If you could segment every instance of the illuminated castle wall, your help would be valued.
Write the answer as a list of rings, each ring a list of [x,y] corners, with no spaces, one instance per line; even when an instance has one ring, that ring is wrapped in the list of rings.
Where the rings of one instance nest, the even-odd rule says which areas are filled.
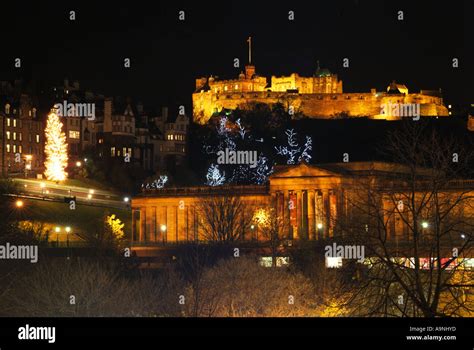
[[[408,93],[408,89],[403,85],[391,83],[386,92],[377,92],[373,88],[371,92],[359,93],[343,93],[342,82],[337,76],[324,69],[318,69],[313,77],[300,77],[296,72],[286,77],[271,77],[271,86],[267,86],[267,79],[256,75],[254,66],[247,65],[245,74],[241,73],[237,79],[231,80],[218,80],[214,77],[206,78],[200,78],[196,80],[196,89],[193,95],[193,115],[194,121],[202,124],[206,123],[213,114],[224,109],[247,109],[254,103],[276,104],[281,103],[287,109],[292,106],[295,113],[300,112],[309,117],[327,119],[333,118],[342,115],[350,117],[369,117],[377,119],[398,119],[398,117],[393,117],[381,114],[381,106],[388,104],[420,104],[420,116],[448,116],[448,112],[438,91],[429,91],[423,90],[418,93]]]

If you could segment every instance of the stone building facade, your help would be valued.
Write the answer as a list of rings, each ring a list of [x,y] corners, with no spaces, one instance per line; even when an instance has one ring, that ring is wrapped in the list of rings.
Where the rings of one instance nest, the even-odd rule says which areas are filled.
[[[133,231],[132,242],[136,247],[144,246],[197,241],[205,241],[199,205],[202,200],[209,197],[230,196],[238,196],[245,205],[245,212],[251,215],[259,208],[272,207],[282,223],[281,238],[291,240],[317,240],[331,238],[338,234],[336,225],[338,221],[353,215],[353,200],[356,193],[356,179],[374,179],[378,181],[393,180],[408,174],[406,168],[396,164],[375,162],[354,162],[317,165],[302,164],[290,166],[279,166],[271,176],[267,185],[257,186],[232,186],[173,188],[145,191],[140,195],[132,199]],[[396,214],[386,217],[388,228],[389,238],[404,237],[408,231],[401,220],[397,220]],[[256,236],[252,229],[248,228],[242,235],[243,240],[253,240],[264,241],[266,237]],[[389,199],[381,197],[380,208],[394,207],[393,202]],[[468,186],[474,191],[474,181],[467,181],[462,183],[464,189]]]

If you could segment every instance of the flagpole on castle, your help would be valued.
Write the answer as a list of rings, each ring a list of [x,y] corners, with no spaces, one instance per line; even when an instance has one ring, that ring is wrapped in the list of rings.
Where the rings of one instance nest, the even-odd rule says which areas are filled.
[[[247,41],[249,45],[249,54],[248,52],[249,56],[249,64],[251,64],[251,38],[250,35]]]

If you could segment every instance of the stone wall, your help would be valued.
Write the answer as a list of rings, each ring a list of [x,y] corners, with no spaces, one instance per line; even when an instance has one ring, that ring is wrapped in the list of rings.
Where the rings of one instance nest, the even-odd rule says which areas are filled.
[[[292,106],[298,111],[310,117],[327,119],[335,117],[342,113],[352,117],[365,116],[376,118],[392,119],[380,115],[382,104],[397,103],[401,104],[412,103],[420,104],[420,110],[421,116],[448,116],[448,112],[441,97],[420,94],[396,95],[381,93],[348,93],[326,94],[305,94],[263,91],[262,92],[228,93],[216,94],[210,91],[193,93],[193,115],[196,122],[203,124],[207,122],[213,113],[226,109],[247,108],[253,103],[262,103],[269,104],[282,103],[287,109]]]

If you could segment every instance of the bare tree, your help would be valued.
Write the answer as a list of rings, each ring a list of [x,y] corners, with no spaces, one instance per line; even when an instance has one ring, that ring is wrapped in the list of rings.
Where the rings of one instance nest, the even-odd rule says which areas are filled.
[[[463,148],[457,140],[444,138],[437,132],[420,121],[407,123],[403,129],[394,133],[389,137],[386,150],[397,163],[385,170],[385,175],[381,177],[380,170],[354,179],[354,189],[349,197],[351,209],[348,219],[342,220],[339,226],[345,238],[364,246],[369,257],[366,275],[359,279],[355,293],[351,299],[353,310],[356,314],[378,316],[420,316],[429,317],[474,315],[472,272],[467,264],[466,258],[472,257],[472,250],[474,218],[474,180],[466,180],[472,173],[469,166],[473,159],[471,150]]]
[[[199,314],[191,316],[210,317],[273,317],[304,316],[317,316],[320,310],[316,301],[316,295],[313,284],[300,273],[283,269],[271,269],[260,266],[255,257],[243,257],[235,258],[221,259],[221,261],[213,267],[207,268],[204,272],[201,284],[201,305]],[[192,286],[188,292],[192,294]]]
[[[198,205],[198,210],[201,217],[201,227],[204,234],[204,238],[209,241],[216,242],[233,242],[244,238],[245,233],[249,228],[252,217],[252,213],[240,198],[231,194],[220,196],[213,196],[203,199]]]

